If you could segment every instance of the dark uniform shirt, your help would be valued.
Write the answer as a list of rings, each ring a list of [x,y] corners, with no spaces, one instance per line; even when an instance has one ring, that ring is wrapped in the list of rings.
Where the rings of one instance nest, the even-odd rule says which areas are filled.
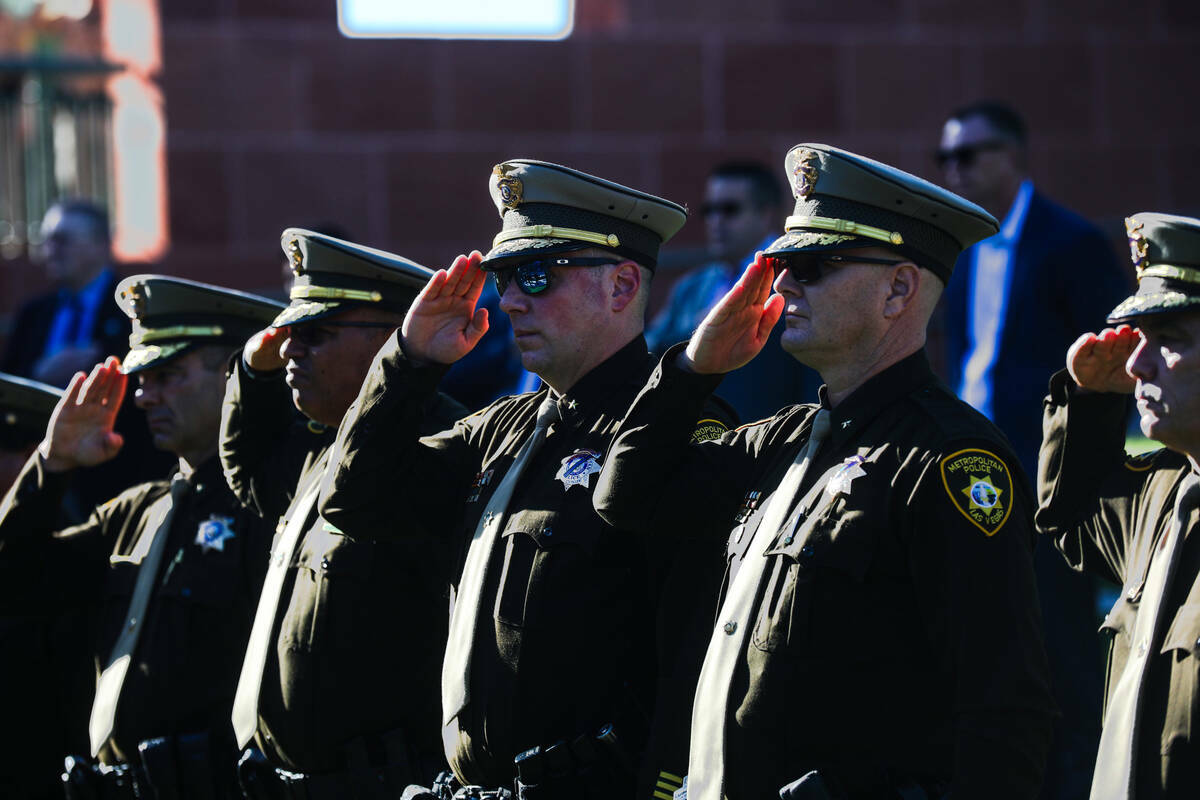
[[[232,700],[265,566],[270,528],[239,504],[223,482],[218,461],[212,457],[187,478],[189,488],[175,512],[135,654],[124,681],[109,748],[100,753],[105,761],[136,759],[138,742],[155,737],[203,732],[213,733],[217,744],[228,744],[230,766],[236,758],[229,722]],[[105,667],[126,622],[141,563],[159,521],[148,511],[170,488],[165,481],[136,485],[94,510],[86,522],[55,533],[49,530],[68,480],[66,476],[45,472],[40,455],[33,455],[0,509],[0,560],[25,565],[25,584],[4,586],[5,597],[28,596],[44,584],[53,585],[65,604],[98,605],[92,653],[98,675]]]
[[[448,556],[424,538],[382,543],[370,542],[356,525],[332,526],[317,514],[314,503],[283,584],[259,698],[258,744],[274,764],[298,772],[315,773],[346,769],[365,748],[374,766],[403,766],[399,759],[408,759],[413,783],[439,768],[439,675],[447,622]],[[251,377],[240,361],[228,384],[222,426],[222,460],[233,492],[269,519],[278,519],[276,543],[299,500],[316,485],[326,466],[334,432],[299,420],[280,372]],[[426,404],[431,425],[440,430],[467,411],[449,398],[437,395]],[[418,523],[395,505],[388,524],[406,529]]]
[[[959,401],[932,375],[923,350],[880,372],[832,410],[832,429],[795,497],[787,499],[790,523],[765,533],[768,544],[757,607],[730,685],[725,794],[734,799],[775,797],[780,787],[814,769],[826,769],[853,792],[875,792],[889,770],[930,782],[952,782],[955,797],[1031,798],[1040,781],[1053,713],[1031,570],[1030,503],[1026,487],[1002,435],[981,416]],[[727,522],[730,584],[787,469],[807,440],[817,408],[798,405],[711,442],[689,446],[686,423],[720,377],[688,374],[675,367],[672,349],[626,416],[595,499],[598,511],[614,525],[678,537],[677,547],[692,546],[686,535],[713,517]],[[970,505],[977,484],[993,490],[975,497],[985,508]]]
[[[1152,558],[1161,556],[1157,546],[1172,524],[1177,491],[1192,467],[1184,456],[1165,449],[1132,459],[1125,454],[1124,442],[1128,397],[1116,394],[1078,394],[1068,374],[1062,371],[1053,377],[1045,409],[1044,438],[1039,461],[1039,507],[1036,518],[1038,531],[1052,537],[1070,565],[1122,585],[1121,595],[1101,626],[1110,641],[1107,693],[1113,691],[1130,655],[1133,632]],[[1200,534],[1193,511],[1174,578],[1160,606],[1146,675],[1136,758],[1135,791],[1139,800],[1158,798],[1194,798],[1200,795],[1200,737],[1194,725],[1200,725]]]
[[[670,553],[651,551],[642,538],[604,523],[591,509],[598,468],[607,463],[611,436],[652,366],[640,335],[578,381],[557,403],[561,419],[552,425],[542,446],[528,461],[514,490],[487,570],[473,643],[468,705],[458,717],[463,735],[448,756],[460,779],[489,786],[512,785],[514,756],[528,749],[574,739],[611,722],[632,756],[642,749],[652,705],[656,672],[655,625],[660,583],[669,568]],[[442,432],[418,439],[424,405],[445,370],[411,365],[395,337],[381,351],[339,434],[334,469],[322,494],[322,511],[334,524],[368,530],[381,537],[400,537],[410,529],[394,524],[394,508],[401,507],[460,548],[458,575],[473,535],[491,497],[534,428],[536,415],[549,390],[504,398]]]

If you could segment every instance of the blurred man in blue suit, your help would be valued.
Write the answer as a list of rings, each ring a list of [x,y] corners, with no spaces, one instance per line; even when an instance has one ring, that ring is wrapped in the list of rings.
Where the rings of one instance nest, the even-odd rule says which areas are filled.
[[[984,207],[1002,223],[1000,232],[963,252],[943,298],[947,380],[962,398],[988,416],[1006,433],[1027,472],[1035,477],[1041,434],[1041,404],[1051,375],[1062,366],[1060,353],[1082,333],[1102,325],[1109,308],[1126,294],[1127,280],[1104,233],[1082,217],[1050,200],[1035,188],[1027,169],[1027,129],[1019,113],[1004,104],[985,102],[958,109],[945,124],[937,157],[946,187]],[[1045,799],[1086,797],[1099,736],[1103,683],[1093,587],[1087,577],[1072,573],[1039,541],[1035,562],[1056,698],[1062,713],[1042,795]]]

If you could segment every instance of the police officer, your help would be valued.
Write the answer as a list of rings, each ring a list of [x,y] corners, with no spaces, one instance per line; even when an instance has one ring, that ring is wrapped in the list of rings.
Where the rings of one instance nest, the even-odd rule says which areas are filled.
[[[240,661],[236,657],[247,635],[269,540],[260,519],[243,509],[224,484],[216,455],[225,363],[246,338],[277,313],[281,305],[256,296],[168,277],[138,274],[119,283],[116,301],[133,320],[130,349],[122,364],[113,356],[87,374],[77,373],[55,409],[47,433],[0,507],[0,557],[22,577],[3,586],[6,596],[35,596],[40,587],[51,586],[64,604],[98,605],[93,651],[98,682],[86,730],[94,763],[68,758],[69,796],[218,798],[234,796],[236,752],[226,724]],[[146,414],[154,444],[178,457],[178,470],[171,480],[137,485],[97,508],[84,523],[53,533],[60,500],[74,470],[109,461],[123,445],[113,427],[130,374],[137,378],[136,403]]]
[[[608,439],[652,366],[642,334],[649,281],[661,245],[683,225],[686,212],[674,203],[558,165],[517,159],[494,167],[489,190],[504,225],[488,255],[462,256],[431,279],[409,312],[401,332],[384,346],[339,434],[335,466],[322,493],[323,513],[335,526],[354,526],[382,539],[406,537],[413,529],[393,522],[400,507],[462,550],[441,686],[444,751],[459,781],[496,790],[519,780],[522,797],[632,797],[635,765],[644,744],[653,703],[655,618],[660,584],[671,561],[670,547],[652,551],[627,531],[606,525],[590,507],[597,474],[608,460]],[[435,435],[419,439],[424,407],[448,366],[470,351],[488,326],[487,312],[476,307],[488,270],[492,272],[525,366],[545,382],[540,391],[502,399]],[[691,429],[719,433],[725,425],[698,411]]]
[[[86,742],[85,732],[92,677],[85,647],[85,628],[83,612],[60,613],[55,592],[36,597],[13,598],[12,608],[0,608],[0,653],[22,653],[20,658],[7,657],[0,664],[0,704],[5,710],[6,723],[0,733],[0,796],[17,800],[62,797],[60,774],[63,753],[84,749]],[[7,491],[42,438],[53,410],[63,394],[60,389],[0,372],[0,490]],[[0,565],[0,585],[20,579],[21,565]],[[68,524],[65,513],[60,519],[62,528]]]
[[[1105,717],[1091,791],[1092,800],[1196,797],[1200,790],[1200,742],[1195,735],[1200,714],[1200,474],[1200,237],[1200,219],[1141,212],[1125,221],[1139,284],[1137,292],[1114,309],[1107,321],[1119,326],[1081,336],[1067,353],[1067,370],[1054,375],[1045,408],[1044,438],[1040,455],[1038,530],[1052,537],[1069,564],[1122,585],[1122,593],[1102,624],[1110,645]],[[1130,393],[1136,398],[1142,432],[1166,447],[1135,458],[1125,455],[1125,422]]]
[[[720,611],[707,650],[693,710],[688,796],[710,800],[772,797],[797,779],[788,792],[811,792],[818,781],[835,797],[906,797],[952,789],[956,798],[1033,797],[1039,785],[1052,717],[1031,566],[1031,505],[1028,489],[1002,434],[934,378],[923,348],[926,324],[960,250],[997,229],[991,216],[953,194],[886,165],[826,145],[804,144],[789,151],[785,165],[797,202],[784,234],[754,262],[686,344],[669,351],[622,423],[595,497],[596,508],[610,523],[656,535],[665,529],[713,518],[727,522],[730,563]],[[794,406],[707,444],[691,445],[687,423],[724,374],[755,357],[780,314],[785,314],[784,349],[822,374],[820,404]]]
[[[243,662],[231,719],[240,747],[254,741],[266,756],[266,765],[244,764],[243,781],[248,797],[397,798],[406,784],[443,764],[437,737],[437,679],[441,645],[446,633],[447,556],[434,540],[372,544],[352,525],[333,524],[315,511],[317,483],[326,468],[335,429],[354,400],[375,354],[432,272],[404,258],[310,231],[288,228],[280,241],[295,274],[290,304],[268,328],[248,342],[228,384],[222,434],[222,458],[229,483],[239,497],[277,524],[269,569]],[[431,431],[447,426],[467,411],[447,398],[431,394],[423,408]],[[394,508],[391,524],[416,527],[421,522]]]

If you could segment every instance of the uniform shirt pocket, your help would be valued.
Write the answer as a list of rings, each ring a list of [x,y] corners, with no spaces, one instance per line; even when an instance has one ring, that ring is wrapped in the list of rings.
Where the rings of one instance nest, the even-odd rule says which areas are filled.
[[[887,629],[888,624],[869,619],[900,603],[896,597],[881,603],[877,593],[863,582],[873,559],[875,528],[872,518],[863,513],[844,509],[841,499],[834,499],[799,525],[795,533],[783,534],[766,552],[771,561],[752,640],[759,649],[772,652],[784,644],[799,648],[809,643],[837,649],[828,651],[842,657],[861,651],[860,631],[866,629]],[[803,649],[810,655],[819,655],[822,650]]]
[[[1197,701],[1200,696],[1200,603],[1187,603],[1180,606],[1168,631],[1161,652],[1162,656],[1170,659],[1170,683],[1162,742],[1162,753],[1167,754],[1175,740],[1191,740],[1196,711]]]
[[[371,569],[373,546],[368,542],[357,542],[324,529],[322,521],[318,519],[316,525],[305,534],[297,559],[296,577],[283,624],[282,637],[306,648],[316,645],[334,647],[347,646],[354,641]]]
[[[510,626],[522,627],[537,624],[539,618],[554,610],[543,608],[548,596],[555,597],[567,586],[573,585],[585,597],[595,574],[597,549],[604,525],[595,514],[566,515],[555,511],[525,510],[512,514],[506,521],[502,536],[502,557],[498,589],[494,609],[496,619]]]

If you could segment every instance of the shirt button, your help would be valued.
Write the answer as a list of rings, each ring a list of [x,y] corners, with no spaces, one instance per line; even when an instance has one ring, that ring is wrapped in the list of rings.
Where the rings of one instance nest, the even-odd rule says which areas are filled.
[[[794,539],[794,535],[789,534],[788,536],[784,538],[783,543],[785,545],[789,545],[793,543]]]
[[[321,561],[321,568],[324,570],[328,570],[330,561],[327,557],[323,557]]]
[[[1144,640],[1138,644],[1137,653],[1139,657],[1145,656],[1148,649],[1147,642]]]
[[[137,622],[136,618],[131,617],[128,622],[128,628],[131,630],[136,627]]]
[[[815,553],[815,548],[810,544],[806,544],[801,549],[799,555],[800,561],[803,563],[807,563],[811,561]]]
[[[544,537],[549,537],[553,535],[553,530],[550,528],[546,528],[543,532]]]
[[[735,633],[737,629],[737,621],[730,621],[724,624],[723,630],[726,634],[731,635]]]
[[[1131,601],[1135,600],[1137,595],[1137,591],[1136,587],[1131,587],[1126,594],[1126,598]]]

